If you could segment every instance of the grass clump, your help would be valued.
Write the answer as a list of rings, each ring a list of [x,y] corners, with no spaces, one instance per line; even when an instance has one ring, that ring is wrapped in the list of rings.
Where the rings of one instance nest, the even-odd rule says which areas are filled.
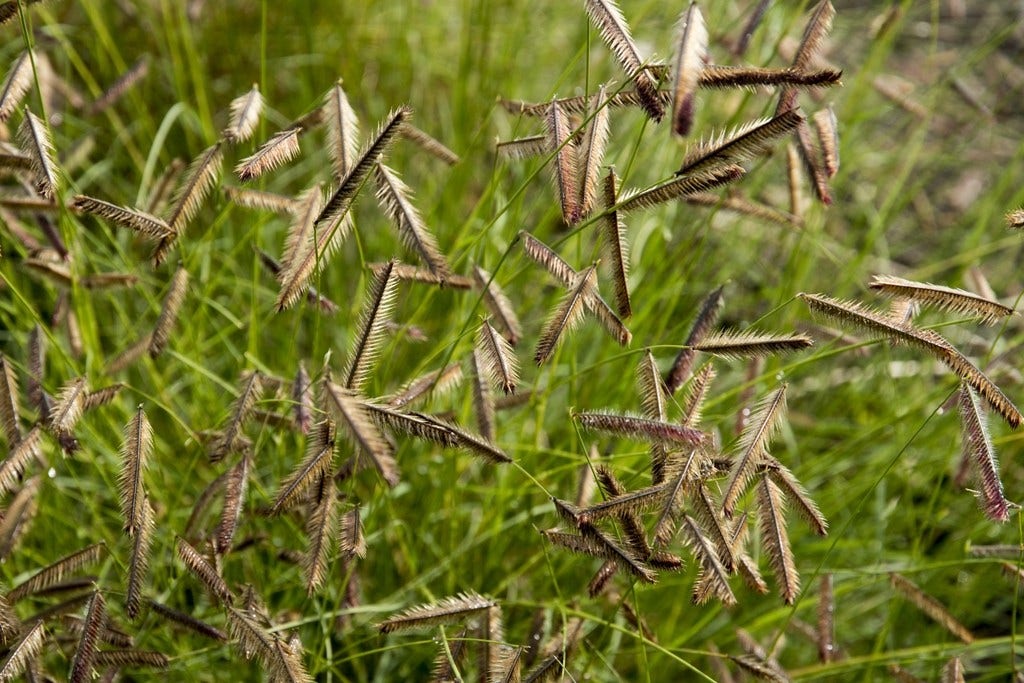
[[[329,11],[302,3],[99,3],[0,4],[7,77],[0,91],[0,450],[1,676],[135,676],[161,668],[180,678],[304,680],[548,680],[560,676],[598,680],[920,678],[1001,679],[1018,672],[1015,619],[1022,558],[1018,505],[1019,384],[1016,250],[1020,193],[1018,113],[994,95],[996,83],[1024,84],[1007,51],[1017,38],[998,8],[893,6],[885,11],[761,3],[703,5],[601,0],[527,8],[521,2],[344,4]]]

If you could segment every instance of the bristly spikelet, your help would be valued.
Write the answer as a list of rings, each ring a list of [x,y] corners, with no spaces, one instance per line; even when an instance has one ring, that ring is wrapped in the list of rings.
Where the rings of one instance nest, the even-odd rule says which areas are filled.
[[[656,122],[660,120],[664,113],[664,105],[659,96],[655,79],[645,66],[645,61],[640,57],[639,50],[632,38],[627,24],[619,8],[614,0],[585,0],[586,12],[599,31],[625,72],[634,83],[641,105],[649,117]]]
[[[314,185],[299,195],[292,222],[289,227],[281,260],[280,269],[277,275],[279,282],[285,282],[286,275],[293,266],[298,256],[314,246],[313,227],[315,219],[322,207],[323,197],[320,186]]]
[[[227,473],[224,484],[224,500],[221,512],[213,539],[212,547],[216,556],[221,557],[227,554],[231,550],[234,537],[241,519],[241,515],[248,486],[251,457],[248,451],[243,451],[238,461]]]
[[[277,277],[282,286],[275,302],[275,310],[281,311],[297,302],[303,292],[307,292],[307,298],[312,297],[313,288],[309,284],[309,280],[324,267],[332,255],[340,246],[352,231],[354,226],[351,213],[346,212],[339,222],[325,226],[317,226],[315,218],[310,222],[311,215],[304,211],[313,208],[313,203],[304,207],[303,213],[296,217],[285,246],[285,257],[287,261],[282,266]],[[321,207],[319,200],[314,206]],[[324,298],[319,295],[318,302]]]
[[[667,412],[666,405],[667,399],[664,385],[661,380],[659,371],[656,362],[650,349],[645,349],[643,356],[637,368],[637,383],[642,403],[644,416],[649,419],[663,421],[667,420]]]
[[[5,436],[9,450],[13,451],[15,447],[21,440],[20,415],[19,406],[20,402],[17,376],[10,361],[0,354],[0,426]]]
[[[153,533],[155,529],[155,514],[147,497],[143,496],[139,514],[137,518],[138,524],[134,531],[134,538],[130,557],[126,593],[126,615],[132,620],[136,619],[140,612],[142,601],[142,587],[148,567]]]
[[[7,506],[3,518],[0,522],[0,559],[8,559],[24,534],[31,526],[31,522],[38,509],[38,495],[40,488],[41,475],[36,475],[26,480]],[[10,593],[7,600],[12,601]]]
[[[680,419],[680,423],[686,426],[695,427],[701,422],[703,406],[711,384],[717,375],[713,364],[709,362],[700,368],[695,374],[688,386],[683,405],[683,410]]]
[[[177,541],[177,553],[188,569],[203,585],[209,595],[225,605],[230,605],[234,600],[234,596],[224,580],[220,576],[214,566],[185,540],[179,537]]]
[[[252,155],[241,160],[235,167],[235,172],[240,181],[245,182],[260,176],[287,163],[297,156],[300,150],[298,138],[303,129],[298,126],[292,126],[273,135]]]
[[[730,478],[723,497],[723,511],[726,516],[732,518],[736,504],[753,476],[757,466],[765,459],[769,442],[780,427],[786,408],[786,393],[787,385],[783,384],[780,388],[765,397],[752,412],[747,427],[742,434],[738,443],[738,451],[734,457]]]
[[[103,112],[119,100],[149,73],[149,60],[147,55],[143,55],[126,71],[122,74],[86,108],[87,113],[95,115]]]
[[[831,29],[833,20],[835,16],[835,10],[830,0],[821,0],[815,7],[807,24],[799,46],[796,51],[792,65],[793,70],[805,70],[810,66],[812,58],[819,52],[822,42]],[[776,116],[795,107],[798,91],[793,88],[785,88],[780,95],[776,111]]]
[[[143,507],[147,504],[143,484],[143,476],[152,448],[152,429],[141,404],[133,417],[125,427],[121,454],[122,466],[118,481],[121,497],[121,504],[125,530],[130,537],[139,532],[145,521]]]
[[[451,166],[459,163],[460,159],[457,154],[442,143],[424,131],[415,126],[407,122],[400,128],[400,133],[401,137],[414,143],[429,154]]]
[[[620,545],[604,532],[590,525],[585,525],[580,528],[584,533],[580,535],[551,530],[542,531],[546,539],[554,544],[573,552],[607,560],[617,568],[625,570],[645,583],[655,583],[657,579],[656,572],[629,550]]]
[[[982,411],[977,394],[970,386],[963,384],[960,389],[959,404],[961,419],[964,458],[974,462],[977,468],[981,485],[980,498],[983,509],[988,517],[994,521],[1005,522],[1009,521],[1009,505],[1004,495],[998,467],[998,458],[988,430],[986,417]]]
[[[581,213],[576,188],[578,172],[577,152],[576,147],[570,139],[572,131],[567,117],[558,104],[557,100],[553,100],[545,121],[547,136],[547,151],[553,154],[554,158],[551,166],[552,176],[558,192],[563,221],[570,226],[579,220]]]
[[[68,680],[72,683],[85,683],[92,680],[92,672],[98,641],[107,621],[106,606],[105,601],[100,591],[96,589],[89,602],[83,627],[73,659]]]
[[[32,84],[33,77],[32,62],[31,56],[28,51],[23,51],[12,65],[0,89],[0,123],[6,122],[22,101]]]
[[[224,632],[190,615],[171,608],[159,602],[152,600],[147,600],[146,602],[151,612],[169,621],[182,626],[202,636],[221,642],[226,642],[229,638]]]
[[[309,438],[304,459],[300,464],[281,484],[270,509],[270,514],[279,514],[295,504],[310,487],[330,469],[335,449],[334,426],[331,421],[327,420],[317,424]]]
[[[547,135],[538,135],[497,142],[495,148],[496,155],[500,158],[515,160],[522,160],[543,155],[548,148]]]
[[[482,291],[484,304],[492,315],[495,322],[502,333],[512,346],[516,346],[522,335],[522,327],[508,298],[489,273],[478,266],[474,266],[473,275],[475,286]]]
[[[358,120],[342,86],[342,81],[338,80],[326,94],[324,98],[324,108],[325,126],[327,133],[327,150],[331,159],[335,179],[340,180],[346,176],[355,164],[358,151]]]
[[[18,131],[18,139],[23,151],[31,158],[31,166],[38,193],[46,199],[54,199],[59,183],[55,152],[50,129],[26,107],[23,120]]]
[[[567,263],[553,250],[541,241],[525,231],[519,231],[518,238],[522,241],[524,250],[529,257],[542,266],[566,288],[573,288],[580,274]],[[584,293],[584,304],[587,310],[591,311],[609,334],[622,346],[628,346],[632,339],[632,335],[615,313],[603,299],[595,287]]]
[[[549,357],[564,334],[572,331],[582,321],[586,309],[584,304],[587,297],[593,295],[596,289],[596,266],[592,266],[577,274],[573,285],[560,303],[553,311],[540,334],[534,359],[538,365],[543,364]]]
[[[242,373],[240,393],[231,406],[231,413],[226,424],[208,445],[208,453],[212,462],[219,462],[229,453],[244,450],[245,438],[243,432],[244,425],[252,411],[262,391],[262,374],[256,371]]]
[[[257,190],[230,186],[223,186],[223,190],[228,200],[239,206],[252,209],[267,211],[288,215],[296,214],[300,207],[299,200],[285,195]]]
[[[771,119],[754,121],[744,126],[731,135],[723,135],[718,139],[699,144],[689,151],[676,175],[688,176],[702,173],[718,167],[741,163],[764,153],[781,137],[795,129],[805,119],[797,109],[791,109]]]
[[[826,536],[828,532],[828,523],[821,511],[808,492],[791,471],[774,458],[769,455],[766,459],[765,469],[769,475],[785,496],[795,507],[797,512],[811,527],[818,536]]]
[[[495,415],[494,396],[485,368],[480,349],[474,348],[470,355],[472,383],[473,407],[480,435],[488,442],[492,442],[496,439],[495,426]]]
[[[308,544],[303,566],[306,579],[307,595],[313,595],[323,584],[326,578],[327,562],[337,520],[336,485],[332,471],[328,469],[320,478],[311,500],[311,508],[306,521],[306,528]]]
[[[696,353],[693,347],[705,338],[716,324],[724,302],[724,287],[720,286],[707,295],[702,303],[683,347],[679,352],[665,380],[666,390],[671,397],[687,380],[694,363]]]
[[[378,127],[367,146],[363,150],[324,206],[316,220],[317,226],[325,228],[332,226],[349,214],[351,203],[369,175],[393,144],[404,122],[411,118],[412,112],[410,108],[403,106],[394,109]]]
[[[746,53],[753,35],[762,22],[765,14],[771,4],[771,0],[760,0],[750,12],[750,16],[744,25],[741,35],[733,49],[733,54],[737,57],[741,57]]]
[[[836,299],[823,295],[801,293],[800,296],[812,311],[888,339],[920,348],[934,355],[941,360],[945,359],[952,348],[951,344],[935,332],[928,330],[921,330],[895,320],[884,314],[866,307],[858,302]]]
[[[802,334],[786,335],[786,336],[748,330],[744,331],[722,331],[708,335],[691,347],[695,350],[713,355],[736,358],[761,357],[782,353],[792,352],[810,347],[813,343],[810,338]]]
[[[574,412],[572,417],[585,428],[608,432],[625,437],[657,443],[693,446],[701,444],[705,437],[704,433],[691,428],[660,421],[632,416],[607,413]]]
[[[892,587],[906,598],[929,617],[963,642],[970,645],[975,639],[974,634],[955,618],[946,606],[930,595],[926,593],[916,584],[900,574],[892,571],[889,576]]]
[[[393,170],[379,162],[373,169],[377,186],[376,196],[381,206],[396,227],[402,241],[410,250],[414,251],[435,276],[444,281],[451,273],[447,262],[439,247],[436,239],[429,229],[412,201],[412,193],[410,189]]]
[[[869,285],[873,289],[889,296],[899,297],[956,313],[980,317],[984,324],[994,324],[999,320],[1014,313],[1013,309],[998,302],[965,290],[907,280],[898,277],[886,275],[874,275]]]
[[[939,359],[966,383],[976,391],[981,398],[1013,428],[1017,428],[1024,424],[1024,416],[1008,397],[974,364],[956,349],[950,347],[945,355]]]
[[[702,15],[696,3],[692,2],[680,17],[680,28],[673,74],[673,94],[672,107],[673,131],[681,137],[689,134],[693,121],[697,86],[708,55],[708,32]]]
[[[339,543],[340,552],[349,559],[357,558],[365,558],[367,549],[359,506],[355,505],[342,515]]]
[[[393,408],[402,408],[429,394],[435,396],[443,395],[458,386],[463,377],[462,368],[458,363],[454,363],[439,370],[431,371],[410,381],[398,392],[390,396],[386,397],[387,405]]]
[[[581,509],[575,514],[580,525],[593,523],[608,517],[631,517],[659,505],[670,491],[667,485],[657,485],[627,492],[606,467],[600,467],[598,471],[598,480],[602,484],[602,488],[609,497],[602,501]]]
[[[942,671],[942,683],[965,683],[965,669],[960,657],[953,657],[947,662]]]
[[[832,68],[805,70],[790,68],[762,68],[758,67],[717,65],[706,64],[700,74],[699,85],[703,88],[731,88],[740,87],[751,88],[759,86],[771,87],[776,86],[803,88],[828,87],[841,85],[842,71]]]
[[[42,434],[41,427],[35,426],[23,437],[16,441],[8,441],[9,448],[8,453],[0,465],[0,496],[6,495],[7,493],[18,489],[22,478],[30,463],[41,457],[40,444]]]
[[[24,672],[41,651],[46,636],[43,626],[43,620],[39,619],[32,626],[25,630],[20,639],[16,642],[7,643],[9,649],[6,657],[0,667],[0,682],[6,683],[15,679]],[[14,2],[16,8],[18,3]]]
[[[364,401],[351,390],[327,380],[323,385],[325,409],[355,448],[360,459],[369,458],[387,484],[393,488],[399,481],[399,471],[394,455],[394,447],[385,437],[374,421],[369,408]]]
[[[744,167],[734,164],[711,167],[705,172],[684,175],[675,179],[644,190],[626,192],[614,207],[623,214],[639,209],[650,208],[675,199],[684,198],[688,195],[703,192],[738,179],[746,173]]]
[[[167,222],[178,237],[195,216],[219,178],[223,159],[223,143],[217,142],[205,150],[193,160],[182,176],[171,202],[171,208]]]
[[[684,515],[681,525],[684,541],[700,562],[701,568],[694,587],[693,600],[695,604],[702,604],[713,596],[718,598],[725,605],[736,605],[736,599],[728,582],[728,571],[719,558],[716,546],[703,531],[697,521],[689,515]]]
[[[534,261],[543,267],[565,287],[570,287],[578,273],[552,249],[547,245],[526,231],[519,231],[518,237],[522,242],[525,253]]]
[[[383,343],[385,327],[397,300],[398,282],[392,271],[396,261],[389,261],[387,266],[376,274],[368,289],[360,315],[359,324],[346,367],[342,375],[343,385],[349,389],[357,391],[362,389],[375,365]]]
[[[822,151],[818,148],[814,135],[806,121],[802,121],[797,125],[795,133],[799,155],[820,201],[826,205],[831,205],[833,200],[828,184],[829,177]]]
[[[97,543],[74,552],[54,562],[40,570],[7,593],[7,601],[14,604],[23,598],[55,585],[87,564],[95,563],[106,549],[104,543]]]
[[[510,343],[498,333],[489,321],[485,320],[481,325],[477,337],[477,348],[480,353],[483,364],[495,385],[501,388],[505,394],[514,393],[519,373],[518,361]]]
[[[825,295],[799,294],[812,310],[871,332],[878,336],[915,346],[933,355],[979,393],[983,399],[1014,428],[1024,423],[1024,416],[1008,397],[975,365],[940,335],[930,330],[923,330],[893,319],[886,315],[867,308],[856,302],[833,299]]]
[[[252,88],[245,94],[232,101],[230,107],[229,125],[221,132],[223,139],[231,144],[238,144],[246,141],[251,137],[259,121],[263,108],[263,99],[257,84],[253,84]]]
[[[636,373],[638,392],[641,398],[643,417],[660,422],[667,422],[667,395],[657,364],[650,349],[646,349],[638,365]],[[650,450],[652,483],[659,484],[663,482],[665,464],[668,457],[668,450],[663,444],[653,443]]]
[[[70,382],[63,387],[51,411],[50,425],[55,434],[67,436],[71,434],[83,411],[85,395],[89,392],[84,376]]]
[[[607,85],[602,85],[593,99],[593,105],[588,113],[590,118],[583,132],[577,155],[578,193],[577,206],[580,220],[591,214],[597,194],[598,180],[609,136],[609,110],[607,98]]]
[[[445,598],[437,602],[412,607],[397,615],[378,624],[377,628],[383,633],[389,633],[426,626],[456,623],[496,606],[495,601],[473,592],[468,592]]]
[[[812,118],[822,156],[825,173],[829,178],[834,177],[838,171],[840,163],[839,152],[838,125],[834,111],[831,107],[816,111]]]
[[[622,318],[629,318],[632,312],[627,279],[629,264],[628,247],[625,236],[625,229],[615,208],[618,191],[618,178],[613,167],[611,168],[605,178],[603,186],[603,200],[607,210],[601,219],[602,231],[602,249],[610,265],[617,311]]]
[[[781,491],[765,472],[760,478],[757,485],[757,508],[763,545],[779,586],[780,595],[786,604],[793,604],[799,592],[800,586],[794,558],[787,534],[784,503]]]
[[[155,358],[162,353],[166,347],[186,295],[189,279],[189,275],[183,266],[179,266],[172,277],[171,282],[162,304],[161,311],[152,332],[148,350],[151,357]]]

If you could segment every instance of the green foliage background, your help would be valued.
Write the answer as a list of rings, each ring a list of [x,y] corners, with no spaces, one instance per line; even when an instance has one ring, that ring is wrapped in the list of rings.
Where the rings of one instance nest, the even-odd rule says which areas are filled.
[[[872,272],[963,287],[966,269],[978,267],[1004,302],[1022,293],[1020,235],[1006,231],[1002,214],[1022,204],[1021,27],[1016,11],[993,4],[955,15],[957,3],[836,3],[838,14],[825,58],[844,70],[844,88],[819,93],[839,117],[842,163],[829,209],[809,201],[802,229],[679,203],[629,217],[634,344],[621,350],[595,325],[586,324],[539,370],[528,362],[538,330],[560,292],[512,241],[519,230],[531,231],[580,268],[598,257],[590,231],[566,232],[542,160],[511,163],[494,157],[494,140],[541,132],[537,122],[506,114],[498,96],[538,101],[594,91],[599,83],[623,77],[584,13],[582,3],[475,0],[364,2],[80,2],[38,4],[1,30],[0,63],[11,63],[31,40],[59,74],[91,100],[143,55],[149,55],[149,76],[100,116],[68,109],[52,127],[59,153],[86,139],[95,143],[84,164],[71,171],[68,191],[140,206],[172,158],[190,159],[216,140],[231,100],[257,82],[269,105],[256,140],[231,153],[224,169],[313,106],[339,77],[367,132],[397,104],[412,106],[416,124],[462,155],[451,169],[404,143],[388,157],[416,192],[420,209],[459,273],[475,262],[494,272],[525,323],[524,386],[536,390],[527,406],[501,414],[497,441],[516,461],[501,469],[459,453],[403,442],[398,455],[404,481],[391,491],[370,471],[347,484],[346,494],[362,504],[370,551],[359,567],[363,599],[346,630],[336,627],[344,577],[334,573],[321,593],[307,598],[301,572],[281,554],[304,549],[300,521],[257,516],[304,451],[301,437],[267,427],[250,430],[257,458],[239,537],[255,536],[256,545],[224,560],[228,582],[253,584],[281,625],[301,635],[308,670],[319,680],[424,680],[437,647],[437,633],[380,636],[373,624],[408,606],[470,589],[495,597],[504,608],[507,643],[524,643],[537,609],[557,628],[568,615],[585,618],[585,639],[567,667],[575,680],[678,680],[711,675],[710,649],[740,655],[739,627],[770,646],[795,680],[885,680],[893,662],[929,680],[951,656],[961,656],[973,680],[1004,680],[1019,669],[1016,640],[1019,579],[1006,577],[997,559],[971,557],[972,544],[1022,544],[1019,514],[1002,527],[985,519],[972,495],[951,483],[960,451],[957,416],[942,407],[958,385],[954,377],[918,353],[875,341],[847,347],[822,338],[812,351],[769,362],[753,379],[740,361],[724,361],[704,419],[729,447],[746,391],[761,395],[789,382],[789,421],[771,451],[801,478],[831,522],[832,534],[819,539],[794,517],[790,532],[805,590],[794,609],[736,585],[739,607],[693,606],[689,598],[696,563],[648,588],[617,584],[658,639],[641,639],[606,600],[586,598],[585,584],[598,562],[552,549],[537,532],[558,523],[548,497],[571,498],[593,442],[631,488],[649,484],[644,445],[578,431],[569,409],[639,410],[633,371],[646,346],[667,370],[704,295],[726,283],[725,326],[786,332],[811,323],[801,290],[876,301],[865,287]],[[118,618],[129,545],[122,535],[116,489],[122,428],[142,402],[158,436],[146,480],[159,518],[146,594],[222,625],[223,619],[174,556],[174,545],[199,494],[226,467],[209,463],[197,435],[222,423],[246,368],[290,378],[299,364],[343,366],[371,263],[397,255],[412,263],[369,196],[356,205],[357,233],[331,261],[316,285],[343,307],[329,318],[306,304],[274,314],[275,283],[261,269],[251,246],[280,254],[286,221],[233,206],[215,191],[176,253],[193,278],[169,353],[108,378],[104,364],[154,321],[174,264],[153,270],[139,241],[98,221],[58,214],[78,274],[126,270],[142,278],[132,291],[71,292],[85,351],[76,358],[61,331],[49,326],[58,288],[23,268],[24,248],[0,228],[0,351],[24,374],[27,333],[39,321],[49,337],[48,391],[84,373],[95,388],[119,379],[129,387],[115,403],[87,415],[76,432],[83,448],[67,459],[47,441],[49,465],[34,523],[0,573],[7,588],[73,549],[104,540],[110,551],[97,576]],[[481,308],[475,294],[404,284],[395,320],[422,328],[429,342],[392,337],[367,391],[378,396],[469,352]],[[261,675],[235,649],[174,629],[151,614],[131,626],[138,646],[169,654],[173,679],[241,680]],[[671,176],[687,146],[637,112],[615,111],[608,157],[628,187],[643,187]],[[1023,397],[1018,350],[1024,330],[1018,317],[992,330],[967,321],[941,330],[978,363],[1003,355],[991,374],[1012,399]],[[699,100],[695,132],[701,137],[772,112],[776,99],[765,91],[704,91]],[[781,39],[799,38],[810,3],[773,3],[744,58],[750,65],[783,66]],[[682,3],[623,0],[621,6],[644,50],[668,58]],[[819,665],[815,646],[792,628],[796,620],[814,623],[819,575],[835,576],[837,639],[845,659]],[[888,572],[907,574],[978,635],[971,646],[959,642],[889,588]],[[330,175],[319,132],[304,139],[301,158],[255,185],[293,194]],[[754,2],[705,3],[714,62],[735,63],[729,52]],[[789,204],[782,148],[752,166],[739,191],[780,208]],[[992,420],[1007,496],[1016,501],[1024,491],[1020,436]],[[469,384],[427,405],[472,425]],[[910,113],[877,90],[878,78],[902,78],[920,112]],[[70,649],[53,647],[43,661],[58,676],[67,670]],[[921,324],[945,325],[951,316],[925,313]],[[803,95],[807,112],[823,106]]]

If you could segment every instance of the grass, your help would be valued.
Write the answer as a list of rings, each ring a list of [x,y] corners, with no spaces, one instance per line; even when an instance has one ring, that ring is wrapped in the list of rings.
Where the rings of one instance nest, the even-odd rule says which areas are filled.
[[[958,388],[956,376],[918,351],[863,338],[834,342],[812,326],[813,349],[763,361],[721,360],[701,425],[733,453],[738,413],[787,382],[788,414],[769,450],[801,480],[831,524],[828,537],[817,537],[790,511],[789,538],[803,587],[792,606],[784,604],[760,544],[751,550],[772,591],[759,596],[733,577],[737,606],[690,603],[700,563],[675,543],[687,564],[649,587],[619,573],[610,584],[655,636],[641,636],[612,596],[587,597],[586,585],[601,561],[558,549],[538,532],[562,524],[549,498],[574,499],[582,468],[606,463],[629,490],[650,486],[648,446],[641,440],[582,430],[571,411],[640,412],[634,370],[649,347],[664,375],[685,340],[701,300],[719,284],[727,287],[719,326],[787,333],[819,323],[796,294],[815,291],[885,306],[866,286],[875,272],[963,288],[968,270],[979,268],[1004,303],[1017,303],[1021,237],[1005,230],[1002,215],[1024,203],[1020,112],[1012,109],[1024,81],[1013,61],[1020,25],[1009,10],[974,9],[969,21],[954,19],[947,4],[893,3],[889,11],[841,2],[825,57],[844,70],[843,88],[820,91],[839,119],[841,169],[832,181],[833,207],[816,204],[807,184],[801,229],[678,201],[624,217],[631,254],[632,344],[624,349],[588,320],[538,369],[531,360],[537,336],[565,291],[514,242],[520,229],[539,237],[579,271],[599,258],[594,224],[565,228],[545,157],[513,162],[494,156],[494,141],[544,132],[541,122],[503,112],[497,97],[535,101],[595,92],[600,83],[625,80],[579,3],[484,2],[292,3],[34,3],[3,30],[0,64],[12,63],[29,42],[88,103],[145,54],[149,74],[98,115],[41,98],[37,76],[25,102],[46,114],[68,177],[61,200],[83,193],[128,206],[145,206],[172,159],[190,160],[216,141],[232,100],[257,83],[268,105],[252,141],[227,150],[221,184],[241,185],[229,170],[264,140],[313,108],[339,77],[359,118],[363,140],[396,105],[410,105],[413,123],[461,155],[452,168],[401,140],[386,159],[402,176],[457,274],[479,263],[508,294],[526,332],[518,350],[528,402],[498,415],[496,443],[514,462],[502,466],[401,436],[396,454],[402,480],[390,489],[372,467],[340,483],[341,512],[359,506],[367,555],[353,565],[332,549],[324,586],[310,596],[296,554],[307,547],[302,515],[261,516],[306,450],[306,436],[256,420],[246,423],[252,459],[236,543],[217,568],[236,594],[249,584],[266,606],[269,632],[301,639],[303,666],[318,681],[426,679],[439,648],[450,657],[459,642],[459,625],[382,635],[376,625],[410,607],[472,590],[498,601],[504,621],[503,644],[527,644],[538,622],[545,641],[579,618],[583,633],[564,666],[575,680],[716,680],[724,655],[744,655],[741,628],[772,653],[793,680],[887,680],[891,664],[933,681],[951,657],[960,657],[971,680],[1004,680],[1019,673],[1017,625],[1019,578],[1006,577],[1001,562],[1021,568],[1022,556],[975,557],[972,546],[1024,543],[1018,509],[1004,525],[987,520],[973,495],[953,482],[960,451],[960,420],[944,406]],[[127,385],[112,403],[86,413],[74,431],[81,449],[67,456],[45,435],[35,518],[0,569],[5,590],[74,550],[102,541],[108,552],[89,568],[114,620],[132,633],[137,649],[165,653],[173,678],[259,679],[262,669],[237,647],[201,637],[148,612],[130,622],[123,611],[131,540],[123,533],[117,486],[123,429],[141,403],[152,424],[155,444],[144,478],[157,521],[143,594],[227,630],[227,616],[177,557],[176,545],[202,492],[240,459],[209,462],[202,432],[223,428],[246,370],[291,379],[302,361],[315,378],[343,372],[372,275],[365,265],[395,257],[416,264],[371,197],[372,179],[354,206],[356,229],[313,281],[341,310],[331,317],[305,302],[275,314],[276,282],[262,269],[254,245],[279,257],[288,220],[235,206],[215,189],[164,266],[149,264],[150,246],[126,230],[63,209],[51,215],[70,251],[76,283],[66,288],[34,273],[7,214],[0,229],[0,351],[26,386],[29,333],[38,322],[48,351],[43,386],[51,395],[80,375],[95,389],[119,381]],[[484,306],[478,292],[400,283],[391,333],[363,391],[381,397],[426,372],[460,361],[467,376],[458,388],[417,405],[476,429],[468,361]],[[686,147],[638,110],[613,110],[608,155],[625,188],[644,188],[672,176]],[[945,335],[980,366],[1008,352],[989,374],[1011,399],[1022,395],[1015,351],[1024,336],[1018,316],[992,329],[927,310],[916,321]],[[108,361],[154,325],[178,261],[191,275],[186,299],[166,352],[111,375]],[[767,91],[701,91],[694,128],[696,138],[772,113],[777,99]],[[783,67],[783,38],[799,38],[811,3],[776,3],[754,35],[745,62]],[[291,196],[331,175],[321,132],[303,137],[298,159],[248,185]],[[677,10],[649,0],[622,0],[622,9],[645,52],[671,56]],[[789,207],[784,144],[751,162],[736,191],[777,208]],[[816,622],[820,576],[834,580],[837,661],[824,662],[798,624]],[[739,36],[752,3],[704,3],[714,62],[733,63],[725,43]],[[976,635],[965,645],[890,586],[890,571],[906,575]],[[1018,500],[1024,485],[1019,432],[990,420],[1008,499]],[[78,638],[65,642],[66,622],[47,621],[41,666],[56,677],[70,670]],[[80,277],[109,270],[138,276],[131,289],[87,290]],[[892,75],[905,80],[918,113],[893,103],[875,84]],[[52,315],[63,295],[82,330],[78,353]],[[255,407],[287,415],[292,399],[270,391]],[[14,606],[20,620],[63,597],[29,598]],[[197,521],[198,537],[217,527],[222,497]],[[71,148],[86,140],[93,146],[78,166],[68,164]],[[32,213],[18,213],[17,224],[43,242]],[[352,566],[359,582],[359,601],[345,598]],[[668,403],[671,420],[681,414],[682,392]],[[38,417],[23,397],[22,428]],[[473,655],[458,664],[467,677],[478,671]],[[352,452],[339,438],[336,468]],[[820,107],[804,94],[806,113]]]

